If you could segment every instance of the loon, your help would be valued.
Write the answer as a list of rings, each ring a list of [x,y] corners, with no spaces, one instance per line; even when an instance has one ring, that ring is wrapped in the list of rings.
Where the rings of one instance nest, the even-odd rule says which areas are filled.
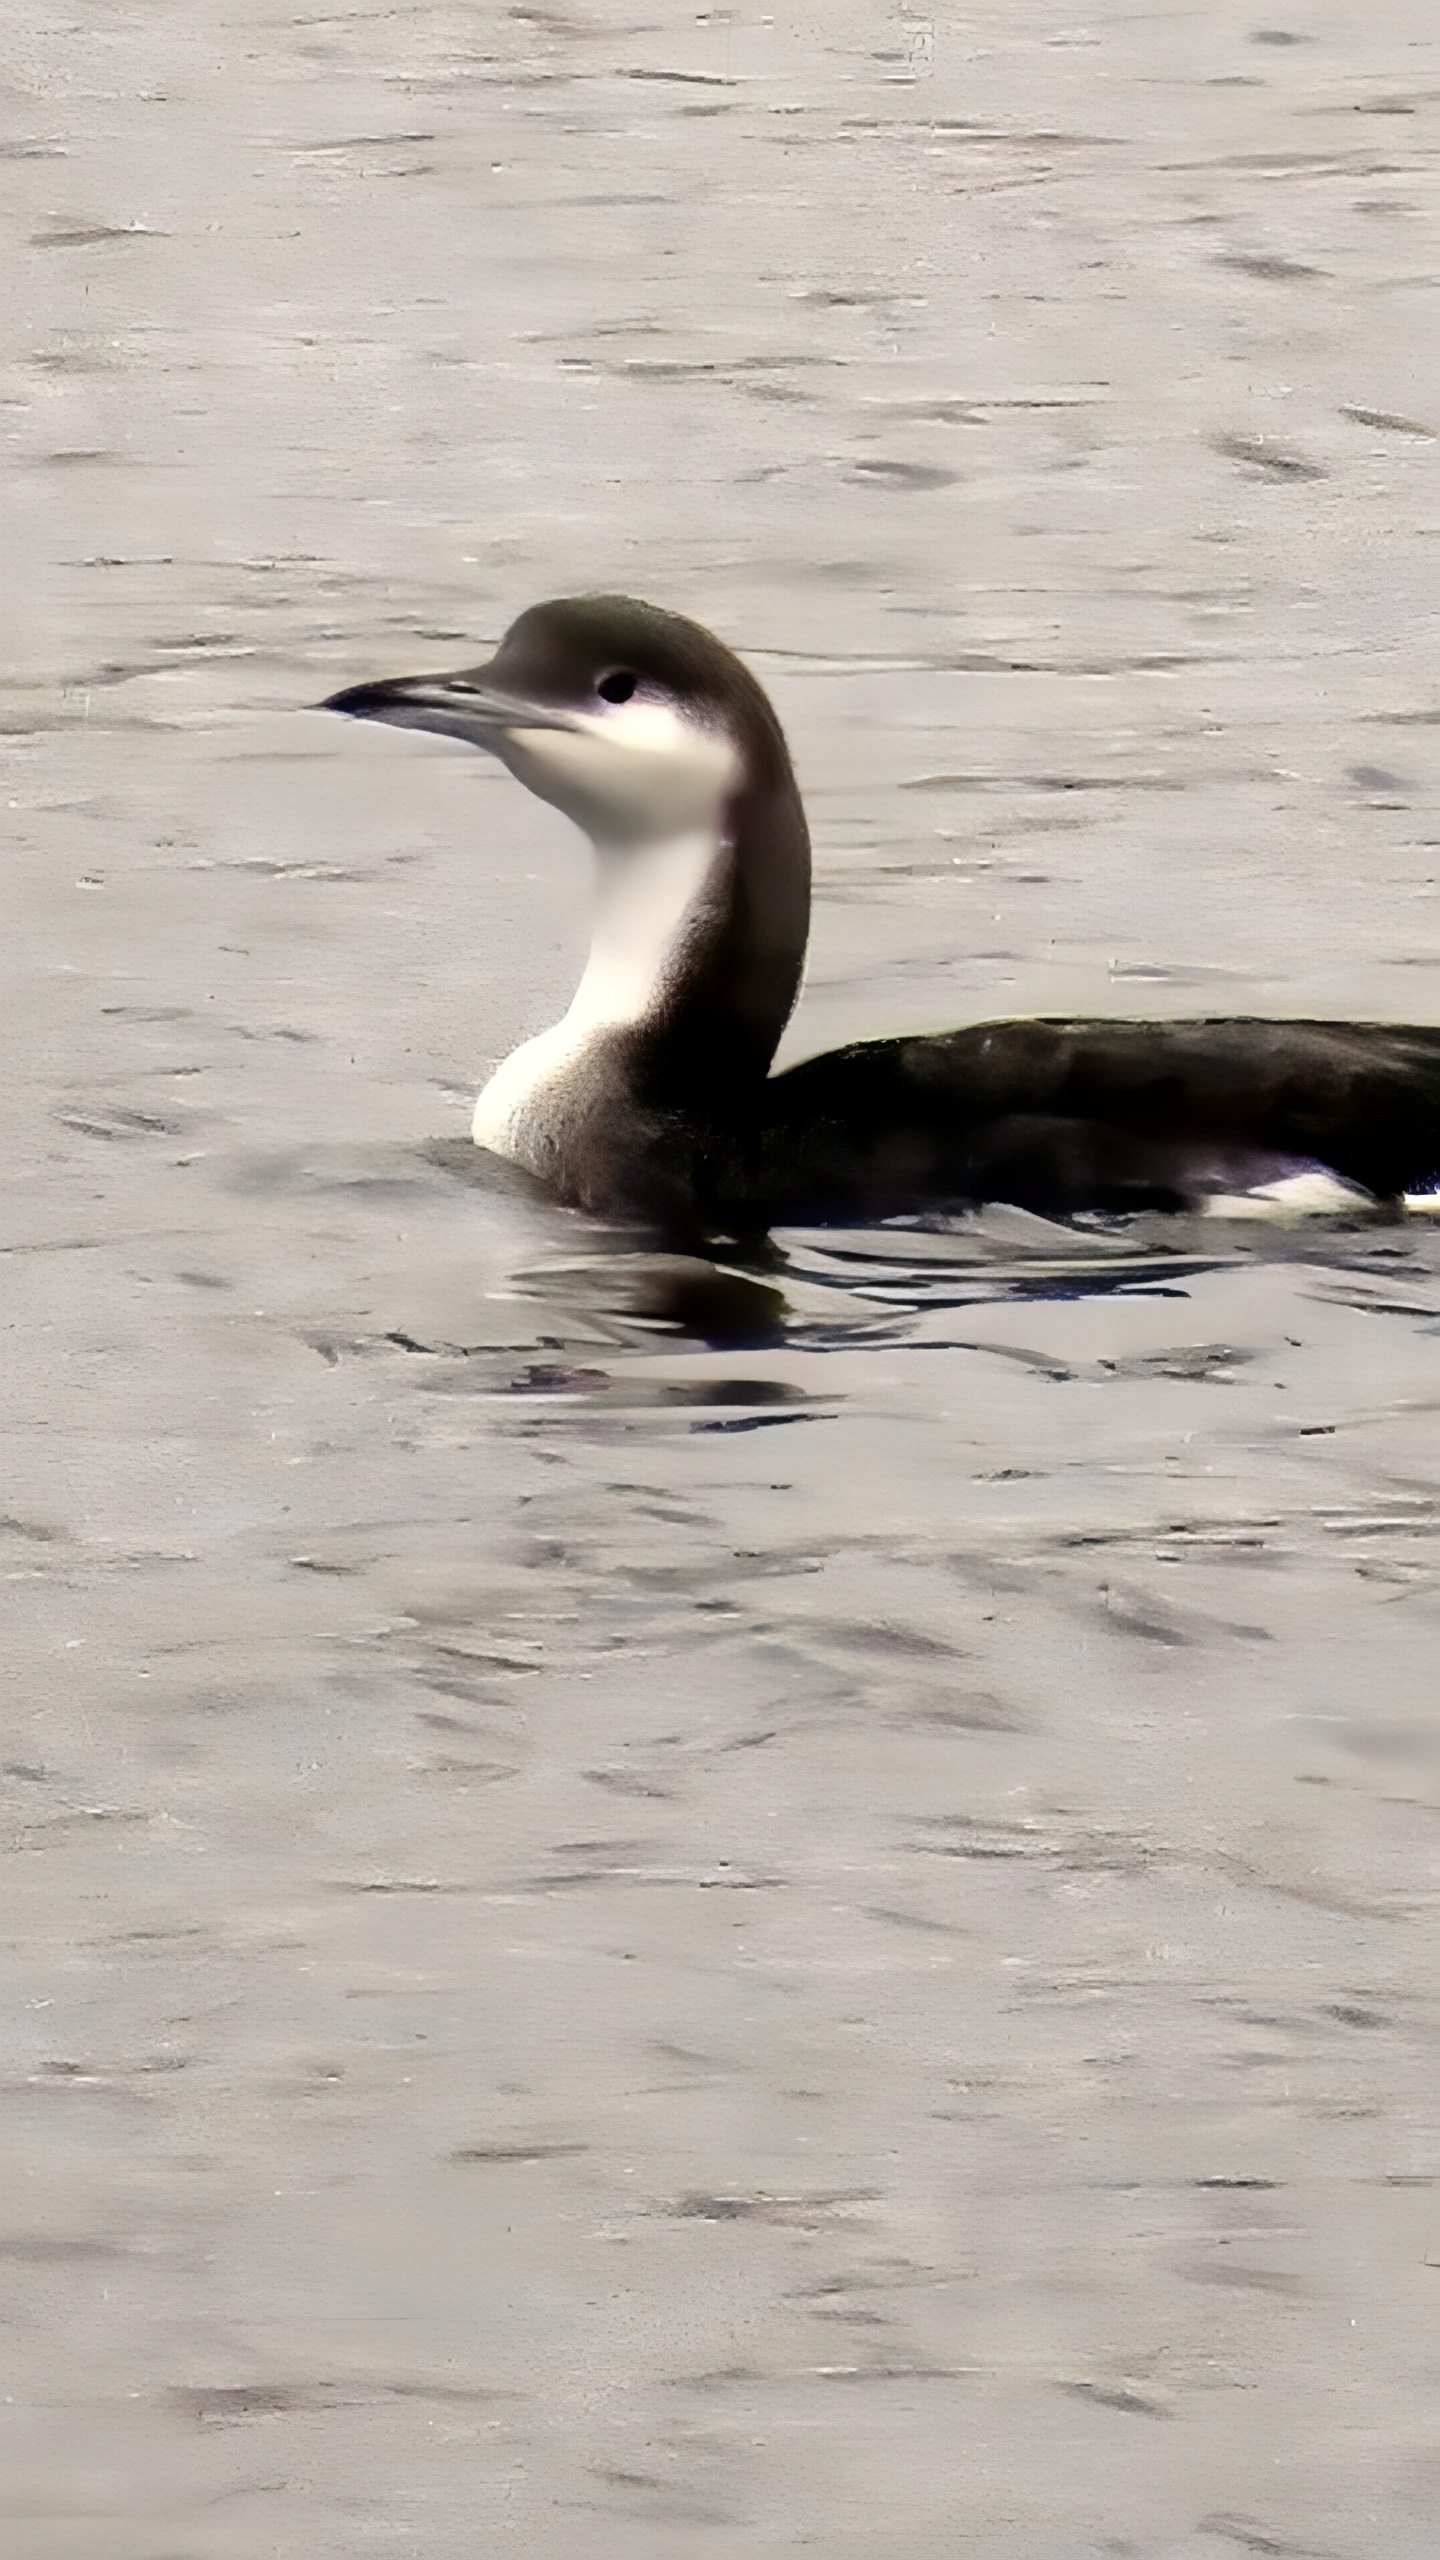
[[[625,596],[589,595],[537,604],[518,617],[486,665],[351,686],[319,706],[359,718],[458,737],[485,750],[586,832],[594,849],[599,892],[589,959],[567,1013],[500,1063],[475,1105],[474,1143],[528,1171],[555,1200],[594,1215],[696,1234],[759,1233],[773,1223],[861,1223],[1000,1201],[1051,1217],[1128,1211],[1440,1206],[1440,1027],[1273,1019],[1020,1019],[850,1044],[772,1076],[772,1060],[800,990],[810,918],[810,842],[787,744],[768,696],[736,655],[701,624]]]

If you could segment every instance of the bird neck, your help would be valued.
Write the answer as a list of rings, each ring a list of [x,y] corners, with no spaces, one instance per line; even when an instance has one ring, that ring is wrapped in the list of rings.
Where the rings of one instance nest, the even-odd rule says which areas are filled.
[[[548,1166],[595,1081],[585,1061],[623,1059],[623,1082],[637,1108],[722,1125],[742,1121],[762,1084],[798,992],[809,928],[809,832],[787,757],[783,770],[734,790],[704,828],[637,844],[596,843],[597,899],[590,954],[565,1017],[506,1058],[479,1096],[472,1130],[477,1143],[539,1171]]]
[[[722,834],[714,828],[694,830],[638,845],[596,844],[596,899],[590,951],[580,981],[560,1028],[570,1031],[577,1043],[601,1028],[642,1025],[660,1016],[670,992],[683,985],[690,954],[713,933],[717,911],[724,903],[727,848]]]
[[[803,973],[810,912],[810,846],[803,805],[777,728],[778,759],[758,776],[751,774],[727,798],[715,821],[711,860],[697,895],[672,936],[642,1025],[649,1097],[669,1107],[720,1119],[740,1113],[767,1073],[798,994]]]

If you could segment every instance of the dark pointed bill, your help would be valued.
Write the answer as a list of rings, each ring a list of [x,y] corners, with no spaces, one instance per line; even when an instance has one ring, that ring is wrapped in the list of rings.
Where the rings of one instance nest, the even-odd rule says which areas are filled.
[[[316,706],[356,718],[454,736],[483,747],[491,746],[497,735],[517,730],[568,729],[575,725],[572,716],[556,705],[543,703],[485,682],[483,669],[475,675],[428,675],[364,683],[343,689]]]

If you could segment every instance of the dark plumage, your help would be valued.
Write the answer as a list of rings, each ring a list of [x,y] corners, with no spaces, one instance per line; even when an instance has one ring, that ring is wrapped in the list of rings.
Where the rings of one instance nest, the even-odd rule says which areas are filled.
[[[559,1200],[676,1229],[747,1230],[785,1219],[865,1220],[998,1198],[1046,1214],[1189,1207],[1322,1172],[1385,1203],[1440,1187],[1440,1028],[1276,1020],[1014,1021],[851,1045],[771,1077],[769,1067],[799,987],[809,920],[809,834],[784,737],[764,690],[729,649],[701,626],[631,599],[600,596],[561,600],[523,613],[488,666],[352,688],[324,706],[393,724],[437,729],[484,747],[589,832],[599,855],[600,897],[592,959],[567,1017],[502,1063],[476,1106],[476,1140],[528,1167]]]
[[[1440,1028],[1235,1018],[1171,1021],[1016,1021],[977,1025],[944,1034],[857,1044],[796,1066],[767,1085],[761,1114],[761,1180],[779,1193],[810,1197],[815,1214],[883,1215],[945,1197],[1002,1198],[1043,1211],[1189,1206],[1199,1191],[1238,1188],[1255,1179],[1257,1156],[1317,1165],[1385,1199],[1424,1189],[1440,1175]]]

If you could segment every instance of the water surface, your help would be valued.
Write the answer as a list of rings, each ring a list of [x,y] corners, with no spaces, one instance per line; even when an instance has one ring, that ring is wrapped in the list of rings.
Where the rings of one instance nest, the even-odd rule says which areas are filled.
[[[663,26],[599,1],[573,10],[219,9],[24,32],[3,109],[13,260],[7,760],[7,1913],[4,2496],[26,2560],[346,2560],[371,2549],[664,2560],[806,2547],[835,2560],[1429,2554],[1440,2487],[1435,2426],[1440,1240],[1433,1226],[1051,1228],[1001,1209],[937,1233],[785,1234],[758,1268],[686,1266],[540,1206],[465,1150],[469,1103],[493,1060],[564,1007],[586,934],[579,853],[558,821],[465,751],[306,714],[342,680],[475,658],[535,596],[603,582],[700,614],[751,656],[789,726],[818,839],[812,974],[786,1049],[1001,1010],[1439,1014],[1433,665],[1435,43],[1428,11],[1270,27],[1234,10],[715,13]]]

